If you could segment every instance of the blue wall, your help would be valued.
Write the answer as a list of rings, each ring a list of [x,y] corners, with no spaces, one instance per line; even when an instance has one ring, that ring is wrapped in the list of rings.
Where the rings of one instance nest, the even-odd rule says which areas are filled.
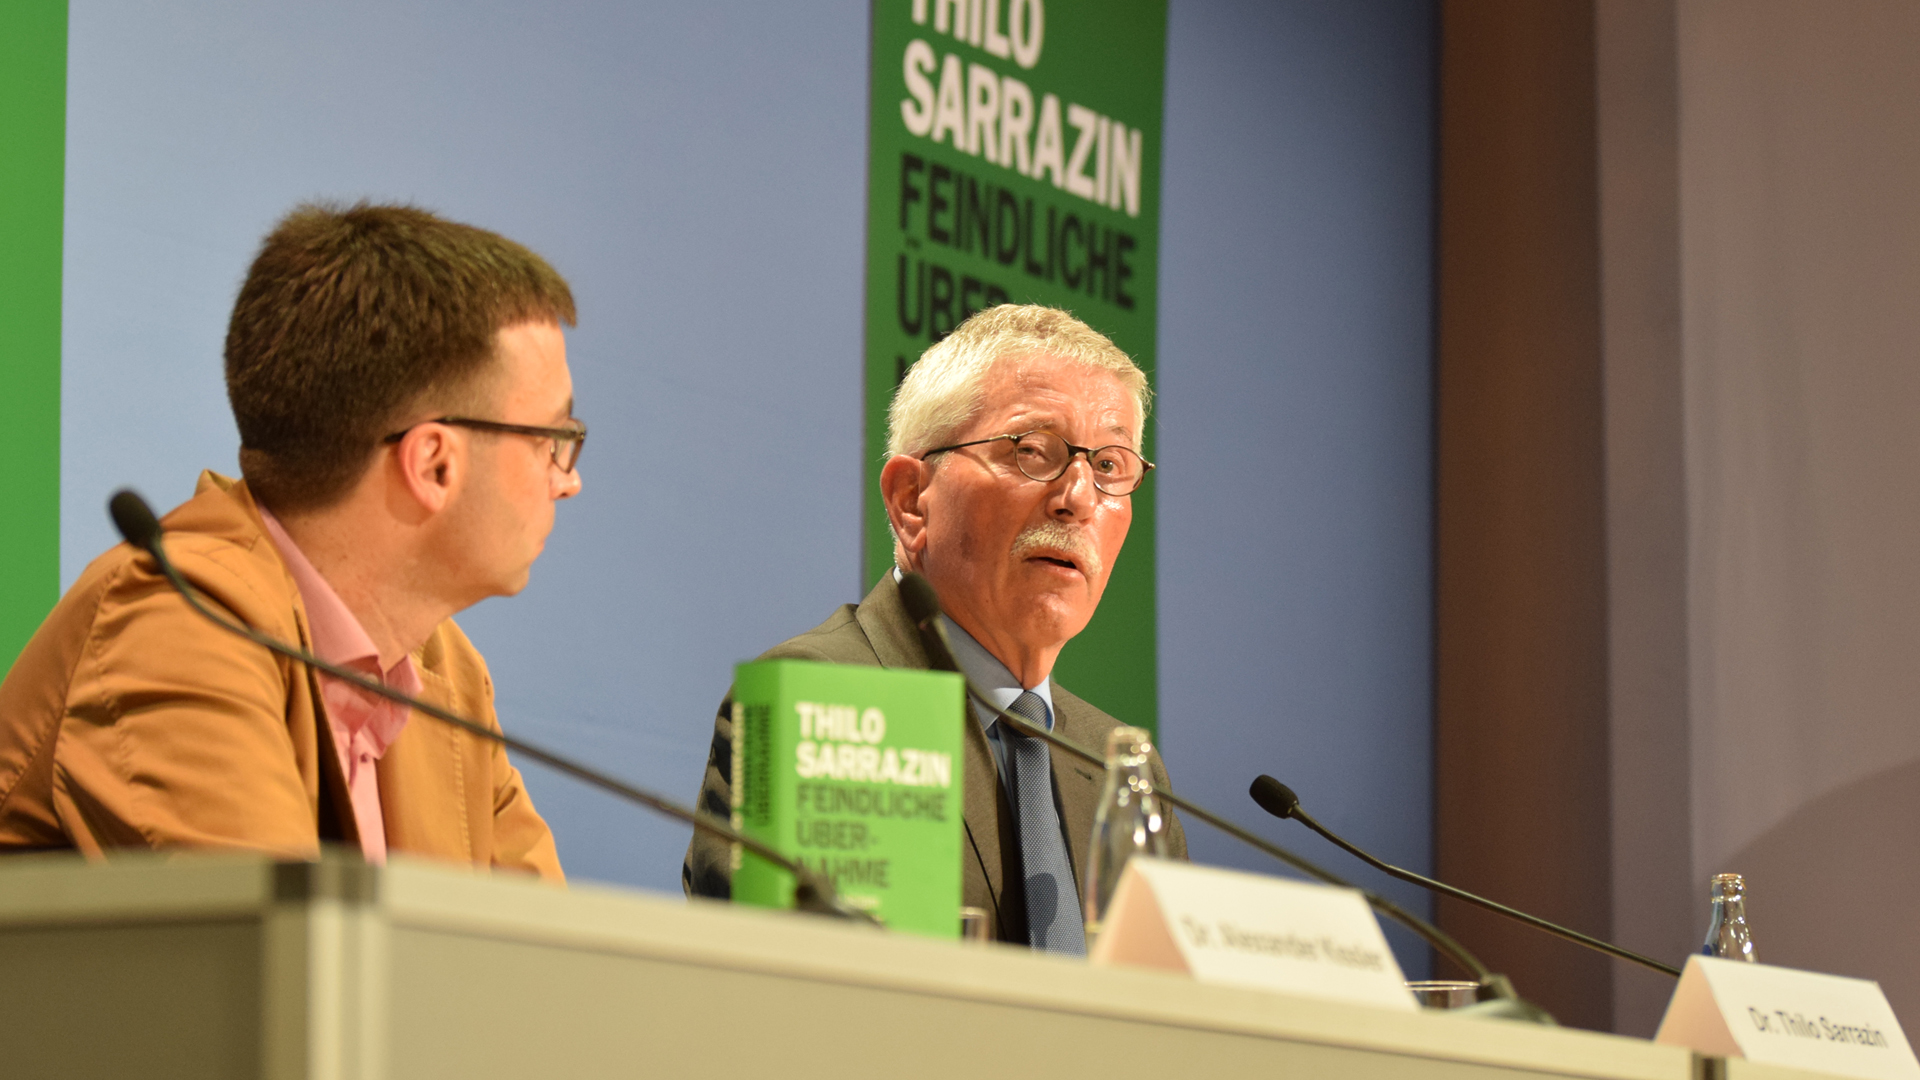
[[[1321,821],[1400,866],[1431,868],[1431,306],[1433,13],[1426,2],[1206,3],[1174,1],[1169,31],[1159,388],[1161,741],[1177,786],[1335,870],[1375,887],[1384,882],[1297,827],[1267,819],[1244,794],[1254,776],[1266,772],[1291,785]],[[1194,833],[1194,858],[1264,872],[1271,863],[1204,828]],[[1429,908],[1419,891],[1390,882],[1382,890],[1418,912]],[[1390,928],[1402,963],[1425,952]]]
[[[528,590],[460,617],[493,663],[504,721],[517,732],[690,800],[730,666],[859,597],[860,331],[868,6],[856,0],[742,4],[364,2],[116,5],[74,0],[70,31],[61,549],[66,582],[114,539],[102,508],[110,490],[131,483],[165,506],[186,498],[199,468],[234,469],[235,438],[220,379],[226,311],[259,237],[292,204],[307,197],[407,199],[500,231],[544,253],[574,284],[583,317],[569,344],[582,415],[593,425],[582,497],[567,506]],[[1425,2],[1233,3],[1174,0],[1170,32],[1160,358],[1162,741],[1181,787],[1251,823],[1258,814],[1240,794],[1255,771],[1280,774],[1333,824],[1416,868],[1429,863],[1429,409],[1431,14]],[[528,778],[574,875],[674,891],[686,832],[533,769]],[[1196,834],[1202,858],[1265,869],[1241,854]]]

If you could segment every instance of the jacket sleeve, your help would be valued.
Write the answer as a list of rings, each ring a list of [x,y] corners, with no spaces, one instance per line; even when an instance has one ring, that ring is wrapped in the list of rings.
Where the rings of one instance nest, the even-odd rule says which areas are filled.
[[[492,865],[497,868],[526,872],[557,884],[565,881],[551,829],[534,807],[520,773],[510,762],[503,746],[496,744],[492,755],[495,782]]]
[[[316,776],[303,775],[288,718],[293,665],[203,619],[144,560],[129,557],[103,586],[67,694],[55,760],[54,805],[76,847],[93,855],[111,847],[256,849],[300,859],[317,855]],[[290,606],[278,612],[241,549],[176,544],[175,561],[215,609],[281,637],[297,632]]]
[[[731,845],[703,829],[695,828],[682,867],[683,891],[689,896],[729,899],[732,868]],[[697,811],[727,820],[731,813],[731,774],[733,735],[731,689],[719,706],[702,784],[696,802]]]
[[[702,783],[696,802],[696,809],[725,821],[730,820],[733,746],[733,701],[731,687],[718,708]],[[683,890],[686,895],[720,899],[731,899],[732,846],[704,829],[695,828],[682,867]],[[797,639],[782,644],[762,655],[759,659],[797,659],[827,662],[845,662]]]

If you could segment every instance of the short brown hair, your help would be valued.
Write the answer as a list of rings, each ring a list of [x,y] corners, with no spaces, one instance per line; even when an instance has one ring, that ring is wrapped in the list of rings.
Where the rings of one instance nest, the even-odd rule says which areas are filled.
[[[429,401],[436,409],[467,403],[490,371],[495,335],[503,327],[527,320],[574,324],[575,307],[567,282],[537,254],[493,232],[450,221],[417,207],[360,203],[349,208],[307,203],[288,214],[265,239],[235,302],[225,346],[226,381],[241,440],[240,467],[257,500],[283,513],[322,508],[342,498],[363,473],[381,440],[406,411]]]

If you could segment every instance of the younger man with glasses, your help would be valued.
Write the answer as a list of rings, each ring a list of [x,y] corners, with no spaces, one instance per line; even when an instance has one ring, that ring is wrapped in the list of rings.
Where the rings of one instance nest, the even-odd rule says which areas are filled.
[[[1131,497],[1153,467],[1138,454],[1151,394],[1144,374],[1110,340],[1061,310],[1004,304],[972,317],[928,351],[908,373],[890,406],[888,454],[880,484],[895,537],[896,571],[883,577],[859,606],[847,605],[814,630],[779,645],[764,656],[926,669],[928,661],[897,590],[900,571],[923,573],[941,599],[959,662],[1002,705],[1089,747],[1102,747],[1118,721],[1051,682],[1050,671],[1061,648],[1091,620],[1131,523]],[[963,904],[988,910],[996,937],[1060,953],[1084,953],[1077,879],[1084,869],[1102,778],[1098,770],[1049,752],[1044,744],[1004,729],[979,707],[967,733]],[[726,897],[730,888],[729,851],[697,832],[682,869],[688,894]],[[728,815],[732,733],[730,700],[722,703],[699,804],[711,813]],[[1172,854],[1185,857],[1184,837],[1176,820],[1171,833]],[[1154,775],[1165,784],[1165,771],[1156,757]]]
[[[449,616],[486,597],[520,591],[553,523],[555,503],[581,490],[575,465],[587,431],[574,417],[562,327],[576,317],[567,283],[538,256],[508,239],[406,206],[296,208],[265,240],[235,303],[226,343],[226,385],[241,438],[241,482],[203,472],[195,497],[164,518],[166,547],[185,577],[232,618],[488,725],[496,725],[486,664]],[[109,848],[246,848],[310,858],[323,840],[355,845],[375,863],[392,850],[561,879],[553,839],[503,750],[272,654],[201,619],[161,578],[151,559],[120,545],[94,561],[48,617],[0,685],[0,850],[73,848],[94,856]]]

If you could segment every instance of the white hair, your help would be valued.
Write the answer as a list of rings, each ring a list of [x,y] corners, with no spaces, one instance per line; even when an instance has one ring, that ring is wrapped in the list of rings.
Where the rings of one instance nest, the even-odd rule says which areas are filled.
[[[1108,338],[1065,311],[1044,306],[1003,304],[973,315],[921,355],[898,388],[889,409],[887,456],[919,453],[949,442],[976,418],[984,406],[984,387],[996,363],[1011,356],[1042,353],[1110,372],[1134,398],[1142,425],[1149,411],[1152,392],[1145,373]]]
[[[889,409],[887,455],[918,454],[953,441],[983,411],[985,385],[994,367],[1004,359],[1038,353],[1062,358],[1111,373],[1134,399],[1141,428],[1134,435],[1141,439],[1153,396],[1146,374],[1108,338],[1064,310],[1044,306],[1003,304],[973,315],[921,355],[897,389]],[[895,534],[895,562],[904,570],[907,566],[905,551]]]

